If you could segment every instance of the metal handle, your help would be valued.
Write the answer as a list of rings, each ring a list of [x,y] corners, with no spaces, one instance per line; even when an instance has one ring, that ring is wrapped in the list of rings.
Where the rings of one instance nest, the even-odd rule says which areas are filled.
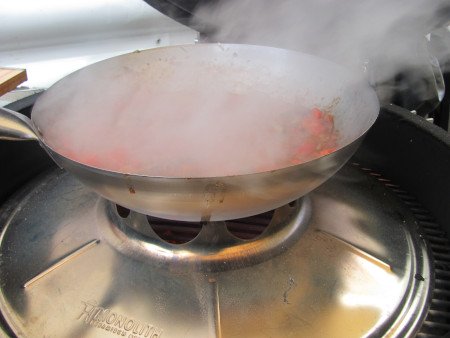
[[[22,114],[16,112],[5,108],[0,107],[0,139],[5,140],[40,140],[30,119]]]

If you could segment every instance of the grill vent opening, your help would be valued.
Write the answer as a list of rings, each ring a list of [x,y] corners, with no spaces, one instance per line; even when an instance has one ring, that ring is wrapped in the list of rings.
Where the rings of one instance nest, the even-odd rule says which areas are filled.
[[[202,227],[201,222],[188,222],[176,221],[158,218],[151,216],[146,216],[152,228],[159,237],[169,243],[176,244],[181,244],[186,243],[192,240],[197,236],[200,231]]]
[[[226,221],[226,225],[229,232],[238,238],[246,240],[250,240],[255,239],[262,234],[267,227],[271,221],[273,217],[274,211],[270,211],[265,213],[264,213],[250,217]]]
[[[152,228],[159,237],[169,243],[176,244],[181,244],[186,243],[192,240],[198,235],[202,228],[203,224],[202,222],[185,222],[159,218],[147,215],[147,220]],[[226,227],[231,234],[240,239],[247,240],[255,239],[262,234],[270,223],[274,215],[274,211],[270,211],[258,215],[237,219],[225,221]],[[118,215],[125,220],[130,214],[130,209],[124,207],[116,204],[116,208]]]
[[[188,222],[176,221],[158,218],[151,216],[146,216],[152,228],[159,237],[168,242],[174,244],[181,244],[189,242],[197,236],[202,227],[202,222]],[[236,237],[245,240],[250,240],[255,239],[262,234],[272,219],[274,211],[270,211],[265,213],[245,218],[225,221],[228,231]]]
[[[122,206],[116,204],[116,208],[117,212],[121,218],[125,218],[124,219],[128,217],[130,213],[130,209],[128,209]]]

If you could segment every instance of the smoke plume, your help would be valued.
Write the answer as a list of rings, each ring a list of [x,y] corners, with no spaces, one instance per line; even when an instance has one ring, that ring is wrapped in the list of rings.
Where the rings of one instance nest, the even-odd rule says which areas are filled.
[[[427,35],[437,28],[445,26],[450,19],[449,1],[405,0],[284,0],[280,1],[264,0],[227,0],[199,7],[195,14],[193,24],[201,30],[208,32],[208,39],[214,41],[268,45],[297,50],[319,56],[347,66],[365,71],[370,82],[377,85],[380,97],[390,98],[392,86],[398,91],[408,90],[410,94],[426,100],[428,96],[436,94],[435,73],[433,66],[439,59],[441,68],[449,59],[448,48],[433,55],[434,61],[430,62]],[[401,73],[404,73],[401,83],[391,83]]]

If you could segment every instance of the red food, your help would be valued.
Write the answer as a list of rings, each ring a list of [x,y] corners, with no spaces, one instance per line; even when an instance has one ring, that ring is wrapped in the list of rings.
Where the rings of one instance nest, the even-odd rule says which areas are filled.
[[[190,139],[176,139],[177,133],[173,134],[175,138],[154,148],[152,153],[144,153],[138,152],[139,156],[129,151],[122,145],[117,145],[111,149],[108,147],[101,153],[91,150],[81,153],[73,150],[66,146],[65,155],[87,165],[123,173],[163,176],[183,177],[223,176],[268,171],[303,163],[334,152],[338,147],[338,134],[335,128],[333,115],[315,107],[309,110],[304,109],[283,115],[283,111],[279,114],[267,115],[255,120],[255,127],[242,128],[236,132],[231,128],[226,128],[217,140],[222,139],[221,143],[209,148],[201,148],[204,144],[193,141],[197,147],[189,145]],[[199,157],[204,149],[209,150],[199,162]],[[205,139],[205,146],[209,144],[209,139]],[[136,149],[140,149],[140,144],[136,143]],[[273,123],[266,123],[269,118]]]
[[[301,120],[299,124],[294,130],[302,135],[302,142],[294,151],[290,159],[290,164],[298,164],[318,157],[327,155],[335,151],[338,147],[337,140],[337,134],[334,128],[334,118],[332,114],[323,112],[317,108],[313,108],[305,119]],[[292,135],[292,144],[299,143],[296,141],[297,135]]]

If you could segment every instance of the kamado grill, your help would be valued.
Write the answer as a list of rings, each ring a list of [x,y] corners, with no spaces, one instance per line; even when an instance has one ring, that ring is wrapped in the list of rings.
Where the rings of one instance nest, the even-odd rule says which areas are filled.
[[[450,332],[450,247],[446,233],[450,222],[448,203],[450,159],[450,138],[445,131],[397,106],[382,107],[378,119],[363,140],[357,134],[355,139],[362,143],[357,152],[346,162],[356,148],[351,142],[332,153],[305,163],[316,182],[292,199],[292,194],[278,199],[273,210],[264,205],[261,213],[254,212],[262,205],[256,202],[251,210],[238,206],[240,218],[226,217],[235,213],[213,206],[223,204],[232,182],[215,177],[198,195],[203,207],[190,213],[183,205],[173,212],[166,205],[153,209],[154,204],[141,204],[133,211],[134,204],[116,193],[121,185],[134,202],[157,186],[158,198],[163,198],[165,189],[176,195],[176,185],[158,181],[136,186],[136,176],[104,172],[96,168],[86,168],[48,148],[56,162],[75,174],[56,167],[43,148],[32,142],[1,141],[0,146],[3,162],[1,176],[0,305],[4,335],[23,337],[273,337],[372,337],[441,337]],[[11,129],[16,133],[9,138],[40,138],[45,147],[45,136],[21,117]],[[29,116],[37,95],[12,104],[6,108]],[[266,201],[281,195],[277,189],[267,191]],[[294,169],[304,172],[304,162]],[[46,92],[37,102],[46,102]],[[249,193],[236,187],[236,191],[244,195]],[[7,111],[2,122],[11,118]],[[297,183],[288,175],[292,185]]]

